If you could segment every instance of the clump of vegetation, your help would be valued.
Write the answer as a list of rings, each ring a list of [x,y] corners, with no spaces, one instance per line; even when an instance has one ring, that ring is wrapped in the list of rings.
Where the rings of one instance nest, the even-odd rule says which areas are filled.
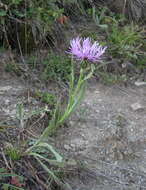
[[[139,54],[137,61],[136,59],[136,63],[135,63],[138,69],[139,67],[140,71],[141,72],[145,72],[146,66],[146,55],[144,54],[140,55]]]
[[[50,35],[54,22],[63,14],[63,8],[59,8],[54,0],[47,1],[43,1],[41,0],[37,1],[33,0],[24,2],[25,1],[19,0],[11,0],[9,1],[2,1],[0,13],[1,19],[1,26],[3,29],[1,33],[0,34],[1,38],[4,37],[4,41],[1,43],[10,48],[14,48],[19,49],[19,53],[20,52],[22,51],[26,53],[29,52],[39,44],[37,43],[43,43],[43,40],[47,39]],[[9,31],[11,27],[11,34]]]
[[[139,55],[140,47],[141,47],[143,38],[141,33],[139,30],[138,26],[132,24],[130,25],[124,26],[121,28],[120,26],[114,25],[112,26],[110,31],[108,33],[107,40],[108,40],[107,42],[110,46],[110,50],[109,48],[110,54],[114,57],[131,59],[137,59],[138,53]]]
[[[20,54],[25,53],[29,53],[35,50],[38,46],[42,48],[45,47],[52,47],[56,46],[58,40],[62,39],[63,33],[62,26],[67,22],[69,18],[68,16],[72,16],[76,17],[76,13],[82,12],[84,8],[83,4],[88,0],[83,0],[78,3],[77,1],[68,1],[48,0],[50,1],[44,0],[38,0],[40,1],[32,0],[28,1],[16,0],[2,0],[0,7],[0,29],[1,27],[0,36],[0,46],[4,46],[10,49],[17,49]],[[76,11],[71,11],[75,8]],[[59,36],[58,34],[59,31]]]
[[[92,8],[88,9],[88,14],[93,20],[98,29],[95,27],[94,31],[89,29],[89,32],[85,30],[82,33],[83,36],[92,36],[95,40],[99,40],[102,45],[108,46],[108,53],[105,59],[104,63],[104,67],[100,68],[100,73],[98,69],[97,70],[97,76],[101,77],[105,83],[114,83],[120,81],[124,82],[128,80],[129,73],[135,73],[139,71],[135,68],[138,66],[142,71],[144,68],[145,53],[144,50],[145,45],[144,34],[144,30],[142,26],[135,22],[129,22],[127,18],[122,14],[117,14],[112,12],[106,7],[97,7],[93,3]],[[98,68],[97,64],[96,67]]]
[[[22,153],[21,152],[19,148],[18,146],[18,148],[13,146],[11,143],[6,143],[5,148],[5,153],[8,157],[12,158],[10,159],[14,161],[15,160],[20,160],[21,158]]]
[[[52,94],[48,92],[45,92],[37,91],[36,94],[37,97],[41,99],[41,101],[49,105],[50,106],[54,106],[55,105],[57,100],[56,99],[55,95]]]
[[[49,54],[47,58],[44,60],[42,64],[44,65],[44,70],[42,75],[43,79],[47,80],[50,79],[48,80],[66,81],[68,80],[71,72],[71,60],[66,56],[61,55],[57,55],[53,53],[51,54]]]
[[[109,85],[117,84],[117,83],[126,81],[127,79],[126,75],[120,75],[112,73],[104,72],[98,72],[98,74],[102,80],[104,84]]]

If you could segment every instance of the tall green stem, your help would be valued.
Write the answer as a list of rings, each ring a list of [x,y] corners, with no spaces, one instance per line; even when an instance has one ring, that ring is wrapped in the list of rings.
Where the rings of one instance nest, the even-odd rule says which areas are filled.
[[[94,67],[91,66],[90,69],[91,70],[87,69],[88,73],[84,71],[85,70],[81,68],[80,71],[80,75],[77,83],[75,86],[75,84],[74,66],[72,62],[72,67],[70,83],[69,96],[68,103],[66,108],[63,114],[62,115],[60,106],[59,102],[55,110],[54,115],[51,121],[50,122],[48,127],[44,130],[42,134],[32,147],[31,147],[26,151],[30,151],[35,148],[38,144],[42,142],[50,135],[61,125],[65,122],[66,118],[67,120],[71,114],[72,113],[73,113],[77,106],[81,101],[83,97],[85,91],[86,81],[90,78],[92,77],[94,71]]]

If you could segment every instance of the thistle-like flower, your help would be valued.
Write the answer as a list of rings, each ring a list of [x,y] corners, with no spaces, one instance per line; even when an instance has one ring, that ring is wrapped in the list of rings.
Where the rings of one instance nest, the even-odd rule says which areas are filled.
[[[92,62],[96,62],[100,60],[101,57],[105,51],[107,47],[104,47],[100,46],[98,42],[96,40],[93,44],[90,37],[89,39],[89,37],[85,39],[86,38],[82,38],[78,37],[70,41],[70,47],[68,53],[72,55],[77,59],[83,61],[83,60],[87,60]]]

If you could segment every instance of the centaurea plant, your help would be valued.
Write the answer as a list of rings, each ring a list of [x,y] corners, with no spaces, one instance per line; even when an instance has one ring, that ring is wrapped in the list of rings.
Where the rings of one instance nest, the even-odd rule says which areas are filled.
[[[94,64],[98,63],[99,59],[100,60],[106,49],[106,47],[104,47],[100,46],[98,42],[95,41],[93,44],[90,38],[80,38],[78,37],[70,41],[70,44],[69,51],[66,52],[72,56],[72,70],[70,80],[69,93],[69,97],[67,106],[63,113],[62,113],[59,103],[54,113],[54,116],[48,127],[44,130],[43,134],[41,135],[39,139],[36,143],[41,142],[55,131],[57,127],[64,123],[65,120],[69,118],[69,117],[74,111],[77,106],[81,101],[83,97],[85,91],[86,81],[90,78],[92,77],[94,70]],[[79,78],[77,84],[75,84],[74,64],[73,61],[75,59],[81,62],[80,73]],[[86,68],[81,66],[86,64]]]
[[[67,105],[63,113],[61,108],[60,103],[57,104],[53,117],[49,124],[49,125],[44,131],[40,137],[32,146],[27,149],[26,153],[30,155],[35,157],[41,164],[52,176],[54,175],[47,167],[47,166],[42,163],[41,160],[43,160],[51,164],[58,164],[59,165],[63,163],[63,158],[56,152],[52,146],[45,142],[45,141],[48,137],[50,135],[55,132],[57,128],[63,124],[75,110],[81,101],[85,92],[85,88],[87,80],[92,77],[92,76],[94,72],[94,65],[100,60],[106,49],[106,47],[99,46],[98,42],[95,42],[93,44],[90,38],[86,38],[86,39],[78,37],[70,41],[70,44],[69,51],[66,52],[71,55],[72,59],[72,69],[69,86],[69,97]],[[54,155],[55,159],[56,160],[51,160],[44,157],[35,152],[35,149],[38,147],[46,148]],[[80,68],[80,74],[77,83],[75,84],[74,64],[73,61],[75,59],[81,63]]]

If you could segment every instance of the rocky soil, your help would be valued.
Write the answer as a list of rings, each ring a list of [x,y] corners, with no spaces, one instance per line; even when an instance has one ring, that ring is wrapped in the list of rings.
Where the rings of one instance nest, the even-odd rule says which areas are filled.
[[[86,95],[84,100],[74,115],[68,120],[68,127],[59,128],[55,137],[56,146],[59,152],[63,154],[65,157],[72,158],[79,162],[82,167],[79,171],[73,172],[66,180],[71,186],[73,190],[121,190],[119,189],[129,190],[146,189],[146,87],[145,83],[130,85],[126,87],[117,85],[109,86],[104,85],[97,82],[88,84]],[[15,78],[2,77],[0,81],[0,114],[1,126],[4,122],[13,125],[17,124],[16,113],[16,107],[19,101],[25,101],[29,106],[27,107],[28,111],[39,108],[40,104],[35,99],[28,94],[30,88],[33,89],[33,86],[26,82]]]
[[[65,155],[81,161],[85,172],[81,172],[81,171],[69,180],[74,190],[90,190],[88,189],[97,190],[110,190],[129,189],[133,190],[138,189],[146,189],[146,86],[143,82],[141,85],[137,85],[138,83],[124,87],[118,85],[110,86],[105,86],[99,83],[89,84],[83,103],[69,121],[69,128],[59,129],[57,138],[58,146],[59,148],[61,143],[61,150]]]

